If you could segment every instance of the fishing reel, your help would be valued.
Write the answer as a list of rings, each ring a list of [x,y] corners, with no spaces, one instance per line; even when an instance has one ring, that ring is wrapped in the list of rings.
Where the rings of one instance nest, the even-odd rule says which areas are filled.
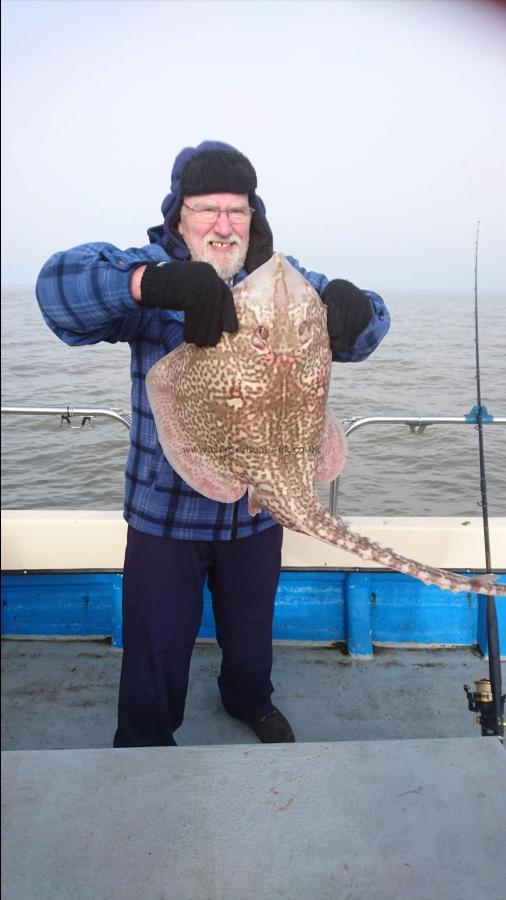
[[[469,710],[478,713],[476,717],[476,723],[480,725],[482,736],[493,736],[497,735],[502,736],[504,732],[505,723],[504,718],[504,706],[506,695],[502,695],[500,701],[500,714],[497,716],[494,700],[491,681],[488,679],[482,679],[474,682],[475,690],[471,691],[469,685],[465,684],[464,687],[467,697]]]

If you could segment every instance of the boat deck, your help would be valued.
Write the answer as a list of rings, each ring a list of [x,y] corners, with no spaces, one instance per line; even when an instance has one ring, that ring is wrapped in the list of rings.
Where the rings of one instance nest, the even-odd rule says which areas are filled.
[[[463,684],[488,675],[488,661],[469,648],[424,650],[375,649],[373,660],[359,660],[335,646],[297,646],[281,643],[275,645],[272,681],[275,688],[273,701],[289,719],[299,742],[383,740],[417,738],[475,737],[481,733],[467,707]],[[3,640],[2,645],[2,749],[14,750],[111,748],[115,726],[121,652],[104,641],[45,641]],[[220,664],[220,651],[214,641],[197,642],[193,656],[185,720],[175,737],[179,746],[238,744],[257,742],[246,725],[229,717],[222,708],[216,682]]]
[[[178,748],[110,750],[115,723],[115,705],[121,653],[104,642],[3,641],[3,663],[3,763],[3,895],[10,900],[273,900],[400,900],[407,899],[475,900],[478,895],[503,900],[506,833],[506,756],[502,742],[496,737],[481,738],[461,686],[487,674],[488,663],[470,650],[379,650],[371,661],[357,661],[338,648],[275,646],[274,701],[290,717],[298,742],[291,745],[259,745],[245,725],[227,717],[220,705],[216,684],[220,655],[214,643],[199,643],[195,649],[185,723],[177,733]]]

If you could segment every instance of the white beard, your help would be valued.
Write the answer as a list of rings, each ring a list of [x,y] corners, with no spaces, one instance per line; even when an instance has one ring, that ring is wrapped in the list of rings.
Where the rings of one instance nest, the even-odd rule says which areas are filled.
[[[210,245],[213,240],[223,240],[215,236],[213,237],[206,236],[203,240],[199,241],[200,246],[193,247],[188,243],[191,254],[192,261],[205,262],[211,264],[221,279],[227,281],[239,272],[243,267],[248,249],[249,241],[245,241],[235,237],[228,239],[234,244],[234,248],[230,257],[221,261],[217,259]]]

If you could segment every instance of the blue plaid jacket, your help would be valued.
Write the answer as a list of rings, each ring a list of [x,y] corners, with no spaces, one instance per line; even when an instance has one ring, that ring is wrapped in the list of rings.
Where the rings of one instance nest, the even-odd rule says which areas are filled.
[[[132,269],[144,263],[170,259],[162,246],[156,243],[123,251],[107,243],[90,243],[52,256],[44,266],[37,281],[36,294],[43,317],[53,332],[67,344],[72,345],[127,341],[131,346],[132,418],[129,453],[127,458],[124,515],[127,522],[138,530],[157,536],[196,540],[226,540],[245,537],[259,532],[273,525],[274,521],[265,510],[253,517],[247,511],[247,495],[232,505],[207,499],[192,489],[172,469],[163,455],[145,390],[145,378],[148,371],[158,360],[182,342],[184,312],[144,308],[132,298],[129,287]],[[359,336],[352,351],[333,357],[338,361],[358,361],[366,358],[375,348],[388,330],[389,316],[382,299],[374,292],[365,292],[371,301],[374,312],[371,322]],[[286,257],[320,294],[329,281],[324,275],[307,271],[294,258]],[[235,284],[248,274],[243,269],[234,279]]]

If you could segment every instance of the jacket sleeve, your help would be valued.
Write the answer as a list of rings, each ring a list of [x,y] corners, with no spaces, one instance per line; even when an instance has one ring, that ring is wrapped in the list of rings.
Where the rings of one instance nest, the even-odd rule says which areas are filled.
[[[108,243],[89,243],[69,250],[55,253],[42,268],[36,283],[36,296],[43,317],[50,329],[68,345],[92,344],[101,341],[113,342],[131,340],[144,329],[153,311],[140,307],[129,292],[132,268],[157,259],[168,259],[163,249],[151,244],[145,248],[122,251]]]
[[[372,316],[370,322],[360,334],[351,350],[340,352],[333,352],[332,359],[337,362],[356,362],[364,360],[375,350],[390,328],[390,316],[387,308],[382,298],[377,293],[367,290],[362,291],[368,298],[371,304]],[[325,275],[306,270],[294,258],[287,256],[288,261],[303,275],[320,295],[330,281]]]

